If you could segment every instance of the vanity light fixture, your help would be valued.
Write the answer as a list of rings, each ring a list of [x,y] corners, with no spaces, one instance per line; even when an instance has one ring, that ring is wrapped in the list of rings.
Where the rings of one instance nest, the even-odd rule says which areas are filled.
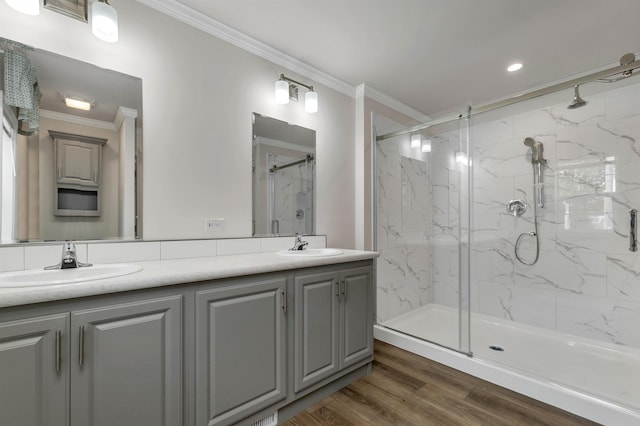
[[[91,9],[92,31],[95,36],[100,39],[107,42],[118,42],[118,19],[116,10],[112,6],[108,4],[107,0],[96,0],[93,4]]]
[[[288,104],[290,96],[289,93],[290,88],[289,87],[289,83],[282,79],[280,79],[275,82],[275,102],[278,104]]]
[[[39,15],[40,11],[40,0],[5,0],[6,4],[13,8],[15,10],[22,13],[29,15]]]
[[[318,94],[314,91],[313,86],[305,84],[289,78],[281,74],[279,79],[275,83],[275,102],[278,104],[287,104],[291,100],[298,101],[298,85],[308,90],[305,96],[305,111],[309,113],[314,113],[318,111]]]
[[[413,134],[415,135],[411,135],[410,142],[411,149],[412,148],[421,148],[422,138],[420,134]]]
[[[318,110],[318,95],[316,91],[310,90],[305,95],[305,111],[309,113],[316,113]]]
[[[429,139],[424,139],[422,142],[421,146],[421,150],[424,154],[425,153],[431,152],[431,140]]]

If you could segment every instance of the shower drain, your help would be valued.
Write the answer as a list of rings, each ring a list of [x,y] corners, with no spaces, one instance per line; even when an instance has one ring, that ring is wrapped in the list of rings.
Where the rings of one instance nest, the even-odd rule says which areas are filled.
[[[488,347],[492,350],[501,352],[505,350],[501,347],[496,345],[492,345]]]

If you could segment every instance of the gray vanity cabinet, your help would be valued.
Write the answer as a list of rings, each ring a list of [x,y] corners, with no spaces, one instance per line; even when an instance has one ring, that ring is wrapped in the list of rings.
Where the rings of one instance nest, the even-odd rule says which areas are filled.
[[[0,323],[0,425],[25,426],[55,426],[68,424],[68,364],[61,362],[67,358],[68,352],[63,346],[63,337],[67,336],[69,313],[60,314]]]
[[[344,369],[373,355],[373,299],[372,270],[370,266],[343,270],[338,272],[333,271],[296,274],[294,287],[295,292],[294,357],[294,392],[298,392],[331,376]]]
[[[148,426],[174,426],[182,423],[182,342],[181,337],[182,321],[182,297],[178,295],[71,312],[71,346],[72,350],[71,359],[71,426],[125,425]]]
[[[200,426],[211,425],[231,424],[263,408],[273,405],[286,397],[286,299],[287,279],[281,275],[273,278],[263,277],[251,278],[196,291],[196,327],[195,338],[196,344],[195,377],[196,391],[196,424]]]

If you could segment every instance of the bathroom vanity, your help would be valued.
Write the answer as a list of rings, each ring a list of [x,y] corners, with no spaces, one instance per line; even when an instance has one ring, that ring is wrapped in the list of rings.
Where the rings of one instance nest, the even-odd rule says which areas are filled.
[[[276,413],[283,420],[369,372],[373,354],[374,287],[373,260],[378,253],[345,250],[341,256],[294,258],[265,253],[139,263],[143,271],[120,277],[43,287],[0,290],[0,424],[31,425],[180,425],[275,424]]]

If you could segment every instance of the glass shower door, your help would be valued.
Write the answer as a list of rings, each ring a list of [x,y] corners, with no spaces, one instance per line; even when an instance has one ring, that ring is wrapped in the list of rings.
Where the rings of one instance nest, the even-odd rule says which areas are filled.
[[[376,248],[380,253],[377,265],[377,323],[388,328],[462,352],[469,353],[469,259],[468,252],[470,163],[469,158],[467,120],[462,119],[453,123],[430,127],[418,135],[406,134],[377,141],[375,154]]]

